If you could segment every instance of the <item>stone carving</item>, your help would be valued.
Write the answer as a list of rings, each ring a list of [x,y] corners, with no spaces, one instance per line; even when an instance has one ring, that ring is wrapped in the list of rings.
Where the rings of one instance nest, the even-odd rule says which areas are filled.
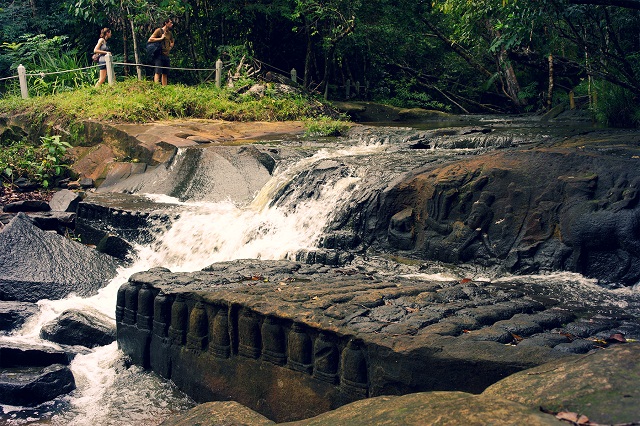
[[[313,362],[312,358],[313,344],[311,339],[307,332],[306,328],[301,323],[294,323],[289,335],[288,341],[289,345],[289,356],[288,365],[291,369],[311,374],[313,367]]]
[[[140,288],[138,295],[137,320],[138,328],[142,330],[151,330],[153,324],[154,302],[154,293],[147,285]]]
[[[228,324],[228,310],[226,306],[220,306],[217,310],[212,323],[211,328],[209,344],[209,349],[216,357],[223,358],[228,358],[231,353],[231,343]]]
[[[187,338],[187,348],[196,351],[201,351],[207,348],[208,340],[208,321],[207,314],[202,303],[201,302],[197,302],[191,311],[189,318],[189,322]]]
[[[172,345],[184,345],[185,341],[185,336],[187,328],[188,314],[188,308],[184,299],[184,295],[180,294],[177,294],[171,309],[171,320],[169,330],[169,339]]]
[[[136,286],[129,282],[123,285],[127,287],[125,289],[125,301],[123,321],[124,323],[134,325],[132,324],[136,324],[137,307],[138,301],[138,296],[139,286]]]
[[[279,365],[283,365],[286,361],[286,347],[285,334],[282,326],[276,318],[272,317],[267,317],[263,323],[261,332],[263,345],[262,356],[264,360]]]
[[[362,343],[352,338],[342,352],[342,369],[341,386],[344,392],[357,398],[362,398],[367,397],[368,391],[368,377],[367,364],[364,352],[361,347]]]
[[[168,329],[170,322],[172,301],[168,296],[161,292],[159,292],[154,299],[153,312],[153,334],[164,340],[168,335]]]
[[[243,310],[238,317],[238,355],[256,359],[260,356],[261,350],[261,330],[259,318],[253,311],[247,310]]]
[[[332,384],[337,383],[340,358],[338,348],[331,335],[325,332],[321,332],[314,342],[314,356],[315,360],[314,377],[322,381]]]

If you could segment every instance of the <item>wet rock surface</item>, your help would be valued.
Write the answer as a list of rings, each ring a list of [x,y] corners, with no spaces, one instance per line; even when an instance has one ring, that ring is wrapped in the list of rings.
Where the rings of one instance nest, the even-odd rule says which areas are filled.
[[[635,339],[640,338],[638,295],[615,294],[595,286],[594,293],[587,302],[580,295],[558,290],[559,283],[499,280],[490,282],[462,278],[437,281],[421,274],[383,273],[357,268],[336,268],[285,261],[242,260],[215,264],[198,273],[174,273],[162,267],[135,274],[119,291],[117,317],[119,346],[137,363],[149,367],[175,383],[197,400],[214,400],[224,393],[278,422],[309,417],[361,398],[426,391],[449,390],[477,393],[510,374],[556,359],[573,356],[607,345],[606,338],[618,332]],[[286,401],[299,392],[308,396],[293,408]],[[199,365],[208,370],[206,374],[190,372]],[[248,392],[248,374],[253,388]]]
[[[112,323],[112,320],[99,312],[90,310],[84,310],[70,309],[65,311],[53,321],[44,325],[40,332],[40,337],[47,340],[65,345],[80,345],[90,348],[107,345],[113,342],[116,336],[115,327]]]
[[[114,259],[57,234],[44,231],[34,226],[24,213],[19,213],[0,232],[0,273],[0,299],[30,302],[35,302],[43,298],[52,299],[62,298],[73,292],[82,296],[94,294],[114,276],[119,263]]]
[[[0,301],[0,331],[9,332],[21,326],[32,316],[39,312],[38,304],[25,302],[7,301]]]
[[[346,424],[357,425],[391,424],[401,426],[433,424],[444,425],[480,424],[519,425],[561,425],[559,418],[581,420],[583,424],[589,421],[593,424],[636,424],[640,417],[637,382],[638,365],[635,361],[640,354],[640,344],[613,345],[581,357],[559,360],[515,374],[493,385],[479,395],[457,392],[429,392],[415,393],[402,396],[380,396],[358,401],[309,419],[281,424],[301,426]],[[222,402],[212,402],[199,405],[186,413],[166,420],[162,426],[195,424],[212,425],[220,423],[254,425],[276,424],[236,403]]]
[[[55,349],[47,346],[22,344],[10,344],[2,343],[0,347],[0,403],[17,406],[34,407],[70,392],[75,388],[75,379],[70,369],[69,364],[78,351],[72,348],[62,349]]]
[[[639,160],[637,145],[640,137],[637,133],[621,132],[615,135],[595,131],[582,135],[528,142],[528,149],[497,150],[441,163],[426,164],[407,173],[384,190],[351,210],[356,233],[367,243],[384,250],[397,250],[419,258],[455,263],[471,262],[483,265],[499,265],[507,271],[520,274],[565,270],[575,272],[615,285],[634,285],[640,278],[637,223],[640,212],[638,204]],[[416,139],[432,147],[439,143],[433,130],[432,136],[424,135]],[[445,140],[451,143],[463,135],[459,131]],[[486,140],[497,135],[481,135]],[[514,147],[516,142],[512,139],[507,145]]]
[[[43,368],[31,367],[18,367],[0,370],[0,403],[18,406],[34,406],[53,399],[60,395],[68,393],[75,388],[75,381],[72,373],[68,366],[58,364],[54,364]]]

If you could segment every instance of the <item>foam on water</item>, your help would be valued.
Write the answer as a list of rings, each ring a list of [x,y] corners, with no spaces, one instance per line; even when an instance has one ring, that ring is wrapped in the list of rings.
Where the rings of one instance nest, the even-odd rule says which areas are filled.
[[[130,267],[120,269],[117,276],[95,296],[87,298],[72,296],[62,300],[42,300],[38,302],[40,314],[31,319],[17,332],[1,338],[14,342],[35,343],[58,347],[55,343],[40,339],[39,332],[43,325],[53,320],[67,309],[96,309],[115,321],[114,315],[118,288],[134,273],[158,266],[166,267],[174,271],[197,271],[215,262],[246,258],[269,259],[281,259],[298,250],[314,248],[330,218],[357,188],[359,178],[352,176],[340,176],[322,186],[316,197],[278,206],[270,202],[274,194],[284,185],[317,162],[333,158],[355,155],[366,155],[380,149],[376,144],[334,151],[321,150],[315,155],[274,174],[271,180],[249,206],[238,206],[230,202],[210,203],[194,200],[184,202],[162,194],[145,194],[149,199],[180,208],[179,217],[163,235],[159,235],[154,243],[148,246],[136,246],[137,258]],[[86,355],[77,355],[70,365],[78,388],[67,396],[60,398],[67,407],[50,419],[52,425],[144,425],[157,424],[174,412],[189,408],[193,403],[170,384],[136,367],[124,368],[123,353],[113,344],[95,349]],[[8,424],[24,424],[33,421],[27,416],[4,416]],[[13,411],[16,407],[4,406],[4,413]]]

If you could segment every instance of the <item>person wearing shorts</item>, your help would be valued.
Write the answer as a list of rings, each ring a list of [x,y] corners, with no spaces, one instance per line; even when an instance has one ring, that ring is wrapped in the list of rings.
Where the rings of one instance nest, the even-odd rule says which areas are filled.
[[[110,51],[106,41],[111,37],[112,34],[110,28],[103,28],[100,33],[99,40],[94,48],[94,52],[100,55],[98,62],[99,66],[99,79],[95,86],[98,87],[107,79],[106,61],[105,57]]]
[[[169,54],[175,43],[171,30],[173,27],[173,21],[170,19],[166,19],[163,23],[162,27],[156,29],[148,40],[149,43],[157,42],[161,42],[161,53],[155,58],[154,63],[155,67],[154,74],[154,82],[161,82],[163,86],[167,85],[170,62]]]

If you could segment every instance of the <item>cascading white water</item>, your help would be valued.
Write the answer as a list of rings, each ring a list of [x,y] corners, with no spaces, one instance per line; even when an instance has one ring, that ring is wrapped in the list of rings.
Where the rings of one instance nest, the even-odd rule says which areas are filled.
[[[197,271],[215,262],[244,258],[281,259],[297,250],[314,247],[334,212],[350,199],[350,193],[357,189],[358,176],[338,176],[333,181],[325,183],[315,197],[296,201],[294,205],[276,205],[270,200],[278,190],[302,171],[311,167],[314,163],[337,157],[368,154],[382,149],[379,145],[365,145],[331,152],[324,150],[284,170],[277,172],[249,206],[237,206],[230,202],[208,203],[195,200],[184,202],[162,195],[146,194],[153,200],[179,206],[180,215],[167,232],[158,236],[156,242],[148,246],[137,246],[137,259],[132,266],[120,270],[118,276],[95,296],[88,298],[70,297],[63,300],[43,300],[39,302],[41,314],[29,321],[22,329],[1,339],[57,346],[39,338],[40,328],[68,308],[96,309],[114,319],[117,290],[133,273],[161,265],[175,271]],[[114,343],[96,349],[85,355],[77,355],[71,365],[77,387],[70,395],[63,397],[63,408],[46,422],[55,425],[150,425],[157,424],[173,413],[189,408],[193,403],[168,383],[136,367],[125,368],[122,354]],[[5,418],[8,424],[28,424],[39,422],[38,413],[18,414],[18,407],[5,407]]]

